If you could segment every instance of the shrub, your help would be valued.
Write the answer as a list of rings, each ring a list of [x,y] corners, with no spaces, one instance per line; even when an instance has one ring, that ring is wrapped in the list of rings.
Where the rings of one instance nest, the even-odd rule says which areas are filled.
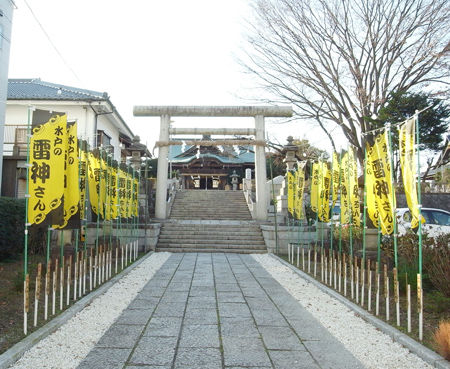
[[[450,297],[450,233],[445,235],[442,235],[435,238],[433,247],[428,246],[424,248],[424,267],[433,285],[438,291],[442,292],[445,296]]]
[[[22,253],[24,245],[24,234],[25,212],[25,200],[5,197],[0,197],[0,214],[3,214],[0,218],[0,260],[13,258],[17,258]]]
[[[449,312],[450,310],[450,298],[445,296],[444,294],[438,291],[434,291],[427,293],[425,301],[426,306],[426,310],[439,314]]]
[[[0,218],[0,260],[17,259],[23,253],[24,245],[25,211],[25,199],[18,199],[14,198],[0,197],[0,214],[3,214]],[[38,227],[34,226],[29,228],[28,247],[29,254],[43,254],[46,248],[47,226]]]
[[[436,347],[438,351],[445,359],[450,360],[450,321],[441,321],[438,328],[434,334],[434,339]]]
[[[338,245],[340,236],[342,241],[342,249],[344,253],[349,253],[350,249],[350,226],[346,224],[341,227],[336,226],[333,231],[333,236],[335,245]],[[353,252],[355,252],[362,249],[362,227],[352,226],[352,242]]]

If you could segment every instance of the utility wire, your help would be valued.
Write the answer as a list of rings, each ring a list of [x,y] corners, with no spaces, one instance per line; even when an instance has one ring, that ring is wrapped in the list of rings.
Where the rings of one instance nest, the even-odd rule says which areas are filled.
[[[48,40],[51,45],[54,49],[65,65],[71,72],[75,77],[77,80],[81,82],[80,78],[78,76],[75,72],[67,62],[61,53],[53,42],[49,35],[46,31],[34,12],[27,1],[28,0],[23,0],[26,5],[37,23]]]

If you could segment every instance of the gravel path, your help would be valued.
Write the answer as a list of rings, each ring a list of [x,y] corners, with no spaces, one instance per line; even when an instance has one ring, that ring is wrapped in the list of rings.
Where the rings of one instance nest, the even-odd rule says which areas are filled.
[[[75,368],[86,356],[105,332],[153,276],[158,269],[163,265],[170,255],[169,253],[154,253],[133,270],[126,276],[122,278],[104,293],[60,328],[26,352],[22,358],[10,368],[19,369],[34,369],[45,368],[64,369]]]
[[[335,337],[358,359],[369,369],[431,369],[434,368],[409,351],[401,345],[395,342],[388,336],[355,315],[355,313],[339,302],[321,291],[275,259],[266,254],[252,256],[302,305]]]

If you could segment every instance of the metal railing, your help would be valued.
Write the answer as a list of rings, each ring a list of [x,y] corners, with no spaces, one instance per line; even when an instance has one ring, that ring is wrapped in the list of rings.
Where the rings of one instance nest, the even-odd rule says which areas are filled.
[[[3,156],[27,156],[27,125],[24,124],[18,125],[5,124],[4,129],[4,137]]]

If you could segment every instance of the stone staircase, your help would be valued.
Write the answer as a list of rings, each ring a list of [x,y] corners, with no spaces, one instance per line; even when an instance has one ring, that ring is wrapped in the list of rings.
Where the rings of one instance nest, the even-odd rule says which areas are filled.
[[[175,198],[170,216],[171,219],[179,219],[214,220],[253,220],[247,206],[244,195],[242,191],[196,190],[186,190],[178,192]]]
[[[241,191],[220,191],[186,190],[178,192],[174,201],[170,218],[162,224],[161,230],[157,246],[157,251],[179,252],[223,252],[246,253],[266,253],[267,249],[258,223],[251,220],[251,216],[246,204],[245,199]]]

